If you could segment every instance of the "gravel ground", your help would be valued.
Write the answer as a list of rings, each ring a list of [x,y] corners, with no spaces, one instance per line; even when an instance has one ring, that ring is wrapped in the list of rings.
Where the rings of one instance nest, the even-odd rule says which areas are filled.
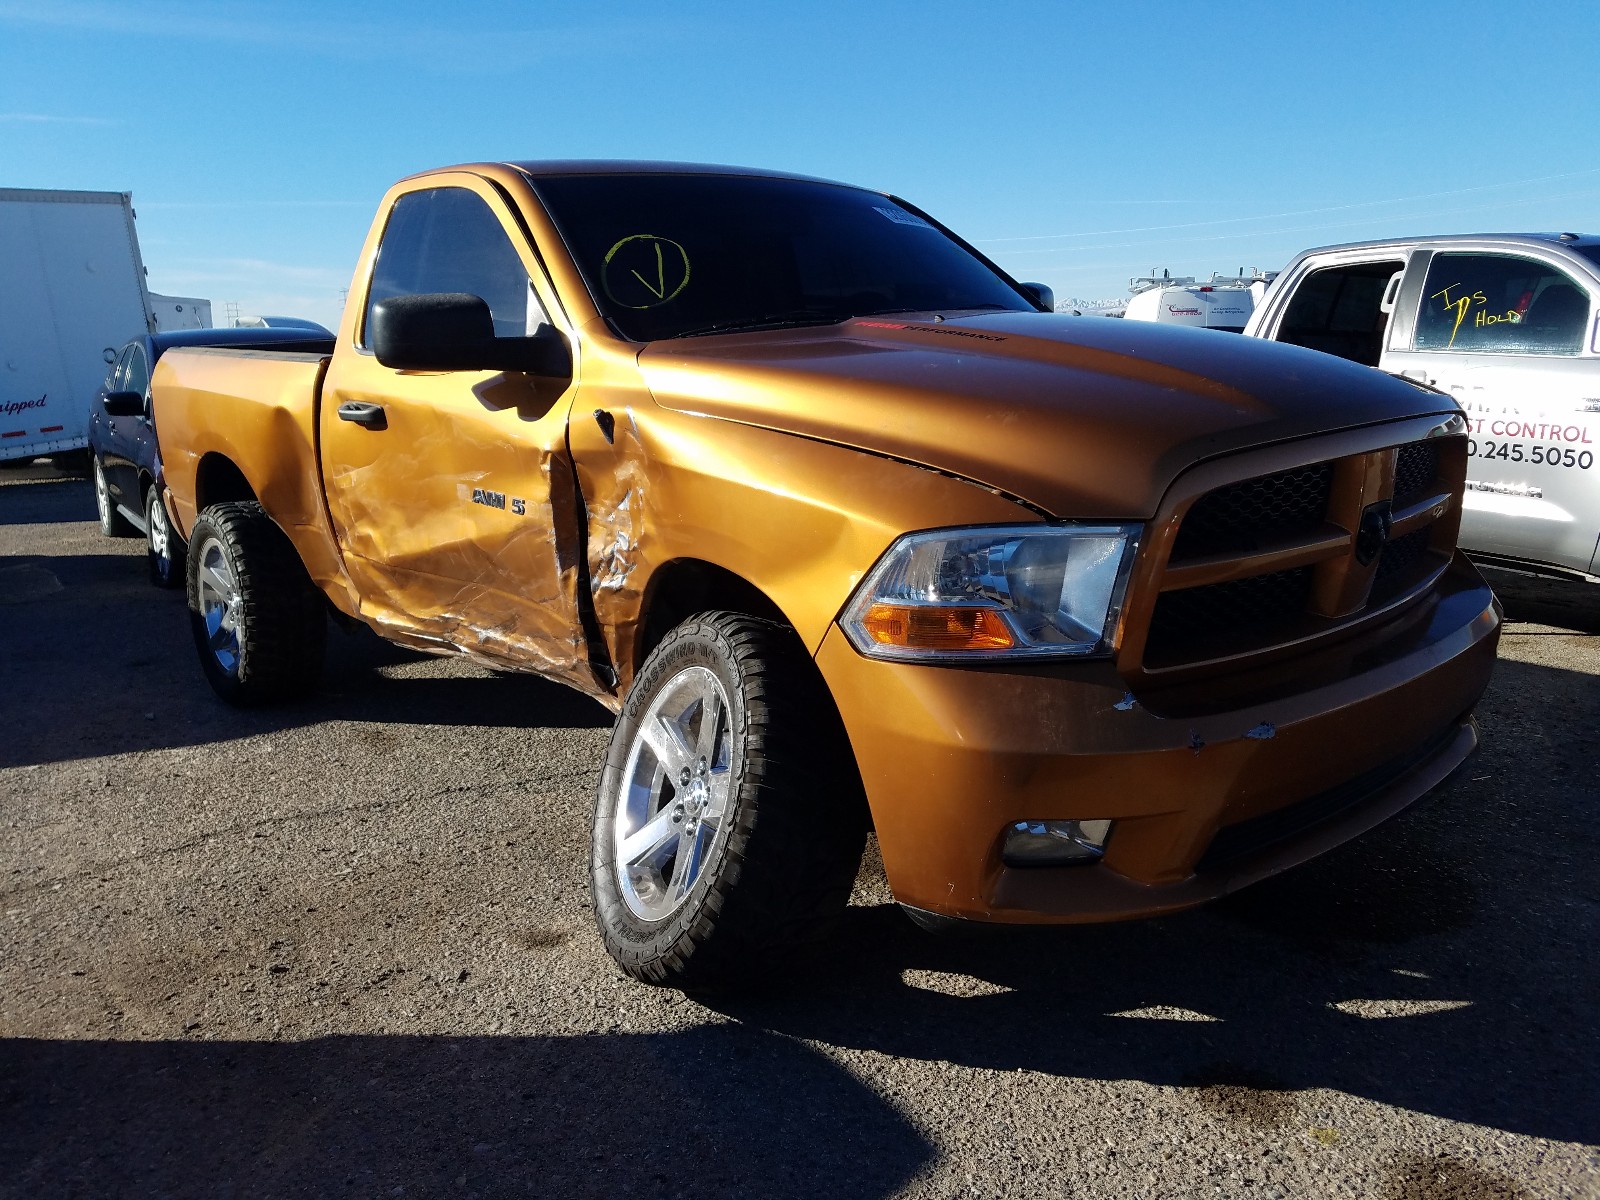
[[[11,471],[0,487],[0,1197],[488,1196],[845,1196],[1600,1197],[1600,1041],[1595,1030],[1600,922],[1600,590],[1498,577],[1511,620],[1482,720],[1486,749],[1445,795],[1317,862],[1193,914],[1126,925],[927,936],[899,915],[869,854],[844,931],[826,959],[779,991],[706,1003],[624,981],[591,930],[585,875],[589,806],[609,719],[600,707],[555,685],[395,651],[367,637],[335,635],[323,694],[289,709],[235,713],[214,701],[195,664],[181,597],[146,584],[142,542],[100,538],[87,485]]]

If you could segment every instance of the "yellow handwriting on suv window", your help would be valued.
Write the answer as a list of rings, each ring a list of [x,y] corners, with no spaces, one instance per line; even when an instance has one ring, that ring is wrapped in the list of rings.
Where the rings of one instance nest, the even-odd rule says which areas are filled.
[[[1453,347],[1456,335],[1473,305],[1487,305],[1487,298],[1482,291],[1475,291],[1469,294],[1464,294],[1452,299],[1450,294],[1452,289],[1460,289],[1463,285],[1458,283],[1447,286],[1429,297],[1430,299],[1441,298],[1443,309],[1454,314],[1454,322],[1447,348]]]

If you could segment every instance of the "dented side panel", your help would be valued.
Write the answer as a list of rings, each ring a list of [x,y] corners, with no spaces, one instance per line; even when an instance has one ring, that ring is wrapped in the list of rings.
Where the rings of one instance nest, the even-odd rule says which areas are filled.
[[[457,650],[499,665],[544,673],[591,692],[603,690],[589,666],[589,649],[578,614],[580,520],[564,432],[579,369],[577,347],[533,248],[502,194],[476,173],[446,170],[402,182],[384,197],[360,259],[320,404],[320,462],[333,528],[358,595],[360,616],[390,640],[427,648]],[[403,371],[383,366],[362,344],[367,289],[391,209],[406,192],[451,187],[475,193],[498,220],[544,311],[573,344],[574,377],[545,380],[517,373]],[[379,405],[384,417],[376,428],[340,418],[341,404]]]
[[[714,418],[683,414],[660,408],[641,389],[586,392],[574,410],[570,439],[588,519],[587,556],[595,614],[623,690],[637,668],[640,636],[655,575],[679,559],[709,563],[752,583],[774,603],[814,652],[854,587],[894,539],[907,531],[953,525],[1027,522],[1038,518],[1015,503],[965,481],[858,451]]]
[[[413,643],[440,644],[559,677],[593,689],[586,646],[576,616],[577,562],[577,508],[563,435],[569,398],[561,385],[487,373],[413,374],[390,371],[370,357],[351,355],[330,375],[323,411],[323,465],[329,505],[350,574],[361,597],[361,614],[387,636]],[[386,427],[374,430],[338,418],[338,405],[352,401],[382,404]]]

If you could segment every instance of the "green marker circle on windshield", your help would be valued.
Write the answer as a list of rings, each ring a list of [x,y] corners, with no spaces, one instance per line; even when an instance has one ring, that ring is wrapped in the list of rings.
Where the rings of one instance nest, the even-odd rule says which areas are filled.
[[[607,252],[603,261],[602,284],[607,297],[620,306],[631,309],[648,309],[670,302],[682,292],[689,282],[691,271],[688,255],[681,245],[670,239],[650,234],[639,234],[621,238]]]

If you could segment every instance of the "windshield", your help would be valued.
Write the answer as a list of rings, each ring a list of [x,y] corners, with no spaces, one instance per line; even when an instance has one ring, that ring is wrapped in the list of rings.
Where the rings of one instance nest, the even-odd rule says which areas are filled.
[[[939,229],[878,193],[837,185],[743,176],[625,174],[544,177],[533,181],[601,310],[623,337],[643,341],[745,329],[832,323],[854,316],[899,311],[983,309],[1033,311],[1033,306],[996,271]]]

